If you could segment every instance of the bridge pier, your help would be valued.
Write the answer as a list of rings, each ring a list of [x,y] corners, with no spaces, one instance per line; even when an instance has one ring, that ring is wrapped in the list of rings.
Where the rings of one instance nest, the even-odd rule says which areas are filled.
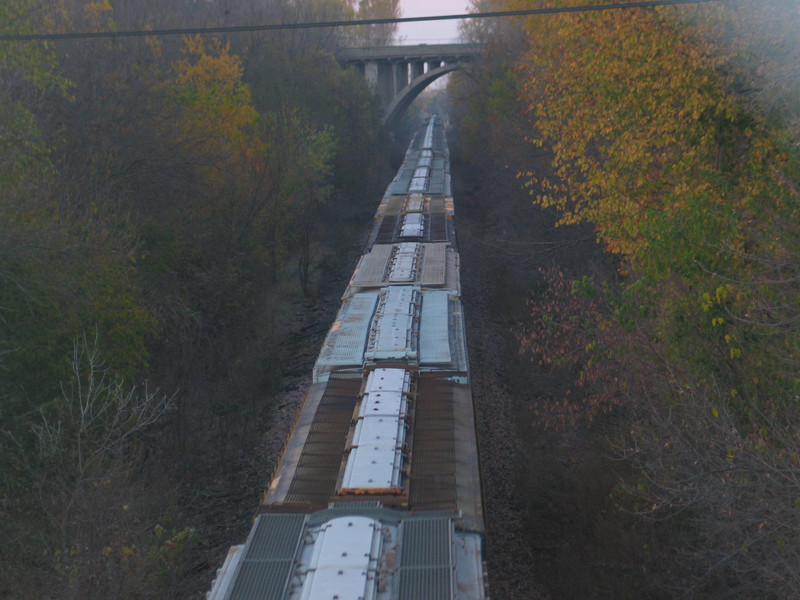
[[[439,77],[456,69],[462,68],[480,54],[482,46],[478,44],[458,44],[426,45],[403,46],[368,48],[356,48],[340,50],[337,54],[338,61],[344,66],[353,66],[363,73],[367,80],[380,96],[385,111],[383,123],[391,123],[404,111],[422,90]]]
[[[392,97],[396,96],[399,92],[407,86],[409,82],[408,77],[408,64],[404,62],[398,62],[394,64],[395,76]]]
[[[356,65],[355,65],[364,75],[368,83],[372,86],[377,87],[378,85],[378,63],[361,63]]]
[[[377,64],[378,72],[378,90],[383,99],[384,105],[391,101],[391,99],[394,95],[394,65],[390,62],[381,62]]]

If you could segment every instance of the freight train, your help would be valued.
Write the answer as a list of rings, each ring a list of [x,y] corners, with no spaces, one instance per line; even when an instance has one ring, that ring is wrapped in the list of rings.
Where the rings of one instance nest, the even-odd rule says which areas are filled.
[[[441,119],[433,116],[419,128],[408,147],[403,164],[382,198],[363,254],[344,293],[336,320],[328,333],[313,370],[311,384],[245,544],[232,547],[207,596],[211,600],[481,600],[489,598],[483,551],[484,522],[482,492],[460,285],[448,148]]]

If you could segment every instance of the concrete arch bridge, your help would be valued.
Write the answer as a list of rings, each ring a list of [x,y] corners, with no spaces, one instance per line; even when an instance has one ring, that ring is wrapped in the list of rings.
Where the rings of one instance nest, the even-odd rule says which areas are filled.
[[[383,102],[384,112],[383,123],[391,127],[414,100],[427,86],[440,77],[457,69],[463,68],[473,61],[481,52],[483,48],[481,44],[421,44],[423,45],[356,48],[343,49],[337,52],[336,57],[341,66],[351,66],[361,71],[370,83],[376,86]]]

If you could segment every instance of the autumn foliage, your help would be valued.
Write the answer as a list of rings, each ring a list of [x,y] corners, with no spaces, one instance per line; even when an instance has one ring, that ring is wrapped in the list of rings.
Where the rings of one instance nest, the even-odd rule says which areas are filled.
[[[234,539],[227,527],[203,533],[205,511],[232,514],[218,503],[257,503],[257,489],[241,467],[241,457],[257,444],[270,408],[268,397],[297,357],[286,347],[316,296],[325,292],[358,227],[367,222],[386,167],[380,145],[378,104],[362,77],[339,68],[331,53],[345,37],[335,32],[303,32],[269,35],[124,38],[0,44],[0,484],[0,596],[78,598],[190,598],[208,589],[214,565]],[[351,2],[333,1],[199,3],[190,8],[180,0],[157,2],[8,0],[0,3],[0,32],[5,34],[163,29],[353,17]],[[199,535],[207,540],[221,534],[226,538],[198,550]]]
[[[587,277],[580,281],[571,281],[557,267],[540,270],[541,288],[528,302],[530,314],[518,335],[521,353],[528,355],[535,366],[570,383],[564,388],[560,388],[558,396],[534,407],[534,413],[546,427],[566,432],[583,423],[591,422],[622,404],[624,399],[624,382],[619,375],[620,364],[614,357],[615,348],[606,345],[619,342],[619,338],[609,334],[610,315],[604,314],[607,306],[598,289]]]
[[[798,344],[797,275],[800,160],[796,147],[798,90],[796,29],[800,16],[796,3],[736,1],[691,7],[652,7],[530,16],[516,22],[525,39],[511,48],[505,23],[485,31],[490,62],[502,53],[514,56],[514,71],[497,71],[476,105],[494,131],[522,132],[496,148],[514,148],[513,162],[535,205],[557,213],[561,225],[589,224],[605,250],[616,258],[617,274],[596,287],[586,285],[594,273],[574,285],[595,295],[580,300],[553,274],[547,295],[534,289],[530,325],[520,337],[536,366],[571,378],[580,389],[551,400],[541,422],[553,424],[552,414],[603,418],[621,429],[608,451],[636,466],[640,479],[626,482],[615,501],[636,513],[673,526],[664,552],[665,578],[655,586],[691,597],[789,597],[797,594],[800,582],[790,566],[800,547],[798,510],[797,459],[800,443],[796,424]],[[599,378],[605,370],[620,378],[611,404],[607,385],[585,386],[594,372]],[[530,9],[535,3],[510,0],[490,3],[493,9]],[[512,107],[506,100],[510,91],[517,94]],[[561,418],[558,426],[578,423]]]

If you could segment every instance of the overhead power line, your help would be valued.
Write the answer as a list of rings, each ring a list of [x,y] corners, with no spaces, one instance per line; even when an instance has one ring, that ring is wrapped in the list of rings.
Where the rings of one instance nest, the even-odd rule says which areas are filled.
[[[46,41],[82,39],[165,36],[203,34],[236,33],[284,30],[344,27],[452,20],[459,20],[554,14],[565,13],[590,12],[625,9],[718,2],[725,0],[651,0],[638,2],[575,6],[487,12],[399,18],[386,18],[275,24],[165,29],[114,31],[51,33],[0,35],[0,42],[27,41]]]

